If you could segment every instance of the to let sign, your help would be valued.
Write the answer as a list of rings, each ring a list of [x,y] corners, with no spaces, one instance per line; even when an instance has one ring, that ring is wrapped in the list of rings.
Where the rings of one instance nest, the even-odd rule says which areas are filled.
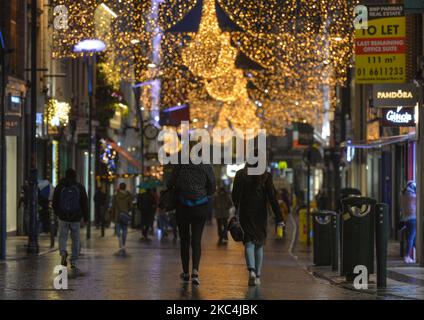
[[[406,79],[405,71],[406,65],[406,22],[404,14],[404,9],[402,5],[372,5],[368,7],[368,28],[355,30],[355,53],[356,75],[356,83],[361,84],[386,83],[404,83]]]

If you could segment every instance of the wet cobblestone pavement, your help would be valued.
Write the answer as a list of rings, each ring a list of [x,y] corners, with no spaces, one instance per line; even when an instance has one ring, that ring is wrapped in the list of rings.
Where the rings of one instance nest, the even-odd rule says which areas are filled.
[[[351,291],[332,285],[325,281],[314,277],[294,258],[289,254],[290,238],[288,233],[286,240],[274,240],[271,235],[266,247],[262,283],[260,287],[248,288],[242,245],[230,240],[228,246],[218,246],[215,225],[206,225],[203,240],[203,249],[200,270],[201,286],[182,285],[179,279],[180,272],[179,245],[171,240],[162,242],[156,239],[148,243],[140,241],[140,233],[135,230],[129,233],[127,246],[128,256],[122,257],[117,255],[117,241],[113,235],[113,230],[108,228],[106,238],[100,238],[98,230],[93,230],[93,238],[89,241],[83,240],[82,255],[79,264],[80,269],[85,272],[84,276],[69,280],[69,290],[61,291],[53,289],[54,268],[60,261],[58,251],[39,257],[20,260],[13,260],[0,263],[0,299],[174,299],[375,299],[372,295]]]

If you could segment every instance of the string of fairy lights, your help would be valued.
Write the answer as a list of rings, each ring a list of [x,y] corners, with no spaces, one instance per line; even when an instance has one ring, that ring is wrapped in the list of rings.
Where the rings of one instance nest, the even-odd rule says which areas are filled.
[[[318,125],[323,119],[323,114],[332,110],[337,104],[335,87],[345,83],[353,52],[353,35],[351,13],[358,0],[203,0],[200,24],[197,33],[168,32],[190,13],[200,0],[165,0],[158,3],[156,21],[151,0],[86,0],[82,1],[66,0],[54,0],[52,5],[65,5],[68,9],[68,29],[54,31],[53,57],[57,58],[78,56],[72,51],[73,45],[84,38],[95,36],[107,43],[107,50],[103,53],[100,66],[110,84],[117,88],[121,81],[138,82],[161,79],[161,109],[185,103],[190,104],[190,119],[195,127],[232,129],[265,128],[272,135],[284,135],[284,129],[294,122],[307,122]],[[154,26],[159,26],[163,34],[161,41],[160,65],[151,68]],[[216,15],[219,7],[237,27],[236,31],[222,31]],[[241,53],[261,68],[238,68],[235,63]]]

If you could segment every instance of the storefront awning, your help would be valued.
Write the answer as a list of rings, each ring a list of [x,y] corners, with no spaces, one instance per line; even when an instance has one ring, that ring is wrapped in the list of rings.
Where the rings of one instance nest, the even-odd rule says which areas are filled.
[[[142,166],[140,162],[132,157],[129,153],[114,142],[110,140],[107,140],[107,141],[111,146],[114,150],[115,150],[126,159],[127,159],[128,162],[135,167],[141,170],[142,168]]]
[[[377,140],[369,141],[346,141],[342,143],[341,142],[341,147],[352,147],[361,149],[367,149],[380,148],[384,146],[411,141],[416,141],[416,134],[414,133],[415,134],[399,135],[400,136],[383,137]]]

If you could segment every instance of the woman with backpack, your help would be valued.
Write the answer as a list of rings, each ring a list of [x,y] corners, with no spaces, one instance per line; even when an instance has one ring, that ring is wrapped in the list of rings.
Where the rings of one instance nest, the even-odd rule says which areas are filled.
[[[180,250],[183,272],[180,276],[184,283],[190,282],[189,264],[190,260],[190,245],[192,250],[192,275],[191,273],[192,284],[199,285],[199,267],[201,255],[201,240],[204,226],[208,217],[208,201],[213,194],[216,188],[213,170],[211,165],[207,164],[194,164],[191,163],[178,165],[173,169],[170,180],[168,182],[168,188],[175,187],[177,199],[176,217],[180,238],[181,247]]]
[[[245,258],[249,275],[248,286],[260,285],[260,281],[264,250],[264,246],[267,235],[268,216],[267,211],[267,204],[269,203],[275,215],[276,222],[280,224],[284,224],[284,220],[277,200],[276,193],[271,174],[265,172],[260,175],[249,175],[248,170],[249,164],[246,164],[245,168],[239,170],[236,174],[233,186],[232,197],[233,202],[239,215],[240,224],[244,232]]]
[[[130,212],[132,209],[132,202],[133,198],[130,192],[126,190],[126,183],[120,183],[119,188],[116,193],[113,197],[112,206],[111,210],[112,218],[116,226],[116,234],[118,238],[119,242],[119,254],[125,255],[126,251],[125,247],[127,235],[128,225],[131,219]]]

